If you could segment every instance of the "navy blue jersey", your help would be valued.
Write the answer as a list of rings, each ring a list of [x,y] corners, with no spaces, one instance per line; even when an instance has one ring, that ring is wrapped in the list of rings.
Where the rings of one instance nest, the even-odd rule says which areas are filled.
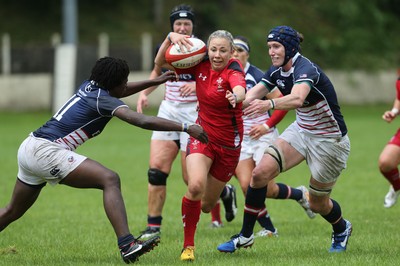
[[[246,85],[246,92],[252,89],[262,78],[264,74],[265,73],[255,66],[247,62],[245,66],[244,66]],[[252,127],[258,125],[265,123],[270,117],[270,111],[263,113],[250,116],[243,115],[244,133],[245,135],[249,135],[249,133]],[[263,136],[262,136],[261,140],[266,139],[268,134],[267,134]],[[273,131],[268,132],[272,134]]]
[[[244,70],[246,74],[245,78],[246,80],[246,91],[253,87],[262,79],[264,72],[255,66],[249,63],[244,66],[245,69]]]
[[[100,134],[113,115],[116,109],[123,107],[128,107],[125,103],[116,97],[110,96],[109,91],[101,88],[93,81],[85,81],[80,86],[77,92],[58,110],[54,116],[41,127],[32,133],[34,136],[59,143],[69,150],[74,150],[87,140]]]
[[[296,120],[300,127],[311,134],[329,137],[335,137],[347,135],[347,128],[339,106],[336,93],[333,85],[329,79],[319,67],[301,54],[297,53],[293,60],[293,65],[290,71],[284,73],[281,67],[276,67],[272,66],[264,75],[261,81],[270,92],[276,87],[281,91],[283,95],[287,95],[291,93],[292,88],[295,83],[307,82],[312,87],[304,102],[302,107],[296,109]]]

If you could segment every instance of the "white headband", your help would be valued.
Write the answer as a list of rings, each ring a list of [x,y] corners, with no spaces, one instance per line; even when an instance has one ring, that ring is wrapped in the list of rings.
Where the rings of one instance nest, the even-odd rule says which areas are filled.
[[[238,39],[234,39],[234,44],[235,46],[239,46],[241,47],[249,53],[249,49],[250,51],[248,44],[247,44],[243,41]]]

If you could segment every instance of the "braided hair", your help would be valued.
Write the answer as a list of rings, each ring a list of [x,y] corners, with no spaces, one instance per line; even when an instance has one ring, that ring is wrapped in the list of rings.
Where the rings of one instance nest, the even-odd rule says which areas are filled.
[[[90,79],[96,82],[99,87],[109,90],[111,90],[125,82],[128,77],[129,73],[129,67],[126,61],[121,59],[110,57],[105,57],[98,59],[96,63],[92,69]]]

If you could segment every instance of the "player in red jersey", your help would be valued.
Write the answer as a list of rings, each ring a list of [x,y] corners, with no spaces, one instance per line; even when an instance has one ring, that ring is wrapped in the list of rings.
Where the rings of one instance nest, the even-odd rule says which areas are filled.
[[[186,159],[186,148],[189,135],[183,132],[154,131],[151,138],[150,149],[150,154],[148,174],[148,201],[147,224],[145,230],[141,231],[140,239],[145,240],[161,234],[161,227],[163,218],[162,214],[167,195],[167,181],[172,169],[173,163],[180,153],[181,160],[182,177],[185,183],[187,183]],[[178,81],[167,81],[165,84],[165,93],[164,98],[159,107],[157,116],[179,122],[186,122],[195,123],[197,116],[197,99],[195,89],[195,77],[191,74],[184,71],[180,72]],[[174,6],[169,16],[171,31],[187,35],[194,36],[194,31],[196,18],[195,13],[191,6],[184,4]],[[232,220],[236,213],[236,205],[233,209],[229,203],[236,203],[235,188],[228,183],[226,188],[231,196],[224,200],[225,211],[225,215],[228,221]],[[137,102],[137,111],[142,114],[144,109],[148,104],[148,97],[158,86],[154,86],[140,92]],[[166,70],[156,65],[155,65],[150,75],[150,79],[160,76]],[[211,218],[214,220],[222,221],[219,215]]]
[[[380,155],[379,160],[379,169],[383,176],[388,180],[391,185],[389,191],[386,195],[384,201],[384,207],[388,208],[393,206],[397,201],[397,199],[400,194],[400,181],[398,165],[400,164],[400,127],[395,135],[391,139],[384,148]],[[385,112],[382,117],[385,121],[389,123],[393,121],[399,113],[400,107],[400,70],[399,68],[398,78],[396,84],[396,88],[397,94],[393,104],[393,108],[389,111]]]
[[[207,43],[209,59],[188,70],[196,76],[196,91],[198,99],[198,122],[208,134],[209,142],[206,146],[191,137],[187,148],[188,189],[182,200],[182,216],[184,227],[184,240],[181,261],[194,261],[194,236],[201,211],[206,213],[210,212],[220,198],[224,198],[224,186],[231,178],[234,173],[239,159],[241,144],[243,136],[242,103],[244,99],[246,83],[243,71],[238,60],[232,58],[234,50],[233,37],[229,32],[222,30],[217,30],[210,35]],[[190,48],[191,44],[187,36],[171,32],[165,39],[156,57],[155,62],[159,66],[172,68],[165,60],[165,51],[171,43]],[[178,75],[180,70],[176,69]]]

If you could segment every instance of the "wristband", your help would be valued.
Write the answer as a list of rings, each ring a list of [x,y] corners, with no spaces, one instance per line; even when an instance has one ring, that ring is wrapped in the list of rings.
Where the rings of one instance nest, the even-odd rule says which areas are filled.
[[[170,42],[172,45],[172,42],[170,37],[171,31],[167,36],[167,38]]]
[[[397,116],[399,112],[399,109],[397,108],[392,108],[391,112]]]
[[[235,99],[235,103],[239,102],[238,101],[237,98],[237,96],[234,92],[233,95]]]
[[[186,123],[182,123],[182,130],[183,132],[187,132],[189,127],[188,128],[188,124]]]
[[[273,99],[269,99],[271,103],[271,108],[272,110],[275,109],[275,103]]]
[[[266,130],[269,131],[270,129],[270,128],[265,122],[263,125]]]

